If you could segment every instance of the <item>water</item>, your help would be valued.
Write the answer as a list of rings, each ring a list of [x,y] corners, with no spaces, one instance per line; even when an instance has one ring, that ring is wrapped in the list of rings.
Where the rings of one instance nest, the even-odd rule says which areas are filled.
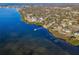
[[[79,48],[78,46],[76,47],[69,44],[59,39],[58,39],[52,35],[50,35],[52,34],[48,32],[47,29],[42,28],[44,27],[37,26],[33,24],[33,25],[28,24],[22,21],[21,16],[16,10],[17,9],[11,8],[0,8],[0,54],[79,54]],[[37,30],[33,31],[35,30],[33,29],[39,29]]]

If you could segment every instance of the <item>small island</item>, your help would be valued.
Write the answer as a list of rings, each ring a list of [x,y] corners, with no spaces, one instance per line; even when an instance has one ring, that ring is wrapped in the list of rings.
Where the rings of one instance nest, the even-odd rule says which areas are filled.
[[[72,45],[77,46],[79,45],[79,9],[78,8],[68,7],[38,7],[30,6],[32,7],[25,8],[21,8],[18,10],[20,13],[22,17],[22,19],[23,21],[28,23],[31,24],[35,24],[39,26],[43,26],[45,28],[55,36],[55,37],[60,38],[62,39],[60,40],[63,40],[67,42]]]

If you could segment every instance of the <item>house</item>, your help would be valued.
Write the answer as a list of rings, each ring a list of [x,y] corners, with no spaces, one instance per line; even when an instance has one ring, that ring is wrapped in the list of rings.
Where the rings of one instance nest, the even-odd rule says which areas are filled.
[[[74,33],[75,36],[79,36],[79,31],[78,31]]]

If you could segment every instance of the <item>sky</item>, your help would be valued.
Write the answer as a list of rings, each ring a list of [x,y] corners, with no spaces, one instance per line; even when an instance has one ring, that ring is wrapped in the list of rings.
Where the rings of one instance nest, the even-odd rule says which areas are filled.
[[[0,3],[79,3],[79,0],[0,0]]]
[[[78,3],[79,1],[79,0],[27,0],[27,3]]]

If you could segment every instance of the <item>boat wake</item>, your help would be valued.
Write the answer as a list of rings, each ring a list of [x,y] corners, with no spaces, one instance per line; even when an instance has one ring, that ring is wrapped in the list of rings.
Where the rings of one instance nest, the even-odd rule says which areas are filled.
[[[36,31],[42,29],[42,27],[38,28],[35,28],[34,31]]]

